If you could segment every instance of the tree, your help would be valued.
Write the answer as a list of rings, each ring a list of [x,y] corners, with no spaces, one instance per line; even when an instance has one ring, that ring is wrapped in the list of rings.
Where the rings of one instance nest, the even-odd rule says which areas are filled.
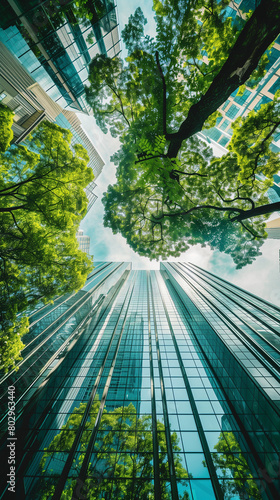
[[[0,103],[0,152],[5,152],[9,146],[11,141],[13,137],[13,133],[11,128],[13,123],[13,118],[14,114],[12,110],[11,110],[6,106]]]
[[[265,237],[265,221],[272,208],[266,196],[273,174],[280,169],[279,157],[268,148],[279,120],[279,104],[276,97],[273,102],[262,107],[260,113],[251,112],[247,118],[236,121],[228,153],[220,158],[214,158],[210,149],[195,137],[189,139],[178,160],[170,159],[164,151],[165,138],[157,136],[152,146],[145,138],[136,145],[132,143],[123,145],[120,152],[113,156],[113,160],[119,165],[117,172],[118,184],[109,187],[103,199],[105,210],[105,226],[111,227],[114,233],[119,232],[125,237],[132,248],[140,254],[152,258],[166,258],[170,255],[177,257],[191,245],[200,243],[230,254],[239,269],[254,260]],[[241,144],[245,133],[247,138],[247,148]],[[137,153],[139,145],[145,153]],[[267,177],[263,180],[259,175],[263,173]],[[280,203],[276,203],[276,209],[280,207]]]
[[[92,170],[86,166],[89,160],[85,149],[79,145],[71,146],[71,132],[44,121],[27,139],[24,145],[13,146],[0,156],[0,246],[1,328],[0,333],[1,343],[5,342],[6,352],[2,357],[8,360],[9,347],[13,344],[2,339],[7,336],[11,339],[11,332],[22,333],[21,320],[26,327],[25,319],[17,320],[17,314],[25,310],[27,306],[33,306],[38,300],[49,301],[55,296],[81,288],[92,268],[92,262],[78,247],[76,235],[79,224],[87,209],[87,200],[84,189],[93,177]],[[10,363],[13,368],[16,357],[12,349]],[[5,361],[5,371],[9,367]]]
[[[115,408],[111,413],[104,409],[99,429],[102,437],[98,439],[95,445],[94,454],[88,472],[88,478],[83,486],[83,492],[89,500],[100,498],[108,500],[112,497],[125,500],[135,499],[144,500],[154,498],[153,471],[153,453],[152,420],[151,415],[138,416],[135,408],[131,402],[128,406]],[[58,476],[51,468],[56,466],[56,460],[61,460],[71,448],[87,405],[82,403],[73,412],[59,434],[55,436],[49,446],[44,451],[40,464],[42,472],[41,499],[47,499],[54,492]],[[169,477],[167,457],[167,449],[164,425],[158,421],[157,426],[159,441],[159,460],[160,476],[163,480]],[[96,398],[91,409],[89,418],[81,438],[80,453],[85,452],[92,432],[87,430],[93,428],[100,404]],[[183,484],[189,476],[187,472],[182,465],[179,450],[177,433],[173,432],[171,438],[176,474]],[[66,483],[61,499],[71,499],[76,485],[76,479]],[[165,485],[165,481],[162,481],[161,499],[166,500],[170,498],[170,493]],[[82,454],[73,462],[72,469],[79,472],[83,458]],[[186,500],[190,497],[184,492],[184,497],[180,496],[181,500]],[[115,478],[113,494],[111,489],[113,476]],[[44,475],[47,471],[48,481],[44,481]]]
[[[218,442],[214,447],[216,452],[212,454],[213,460],[215,467],[221,471],[222,487],[225,496],[225,500],[229,500],[233,498],[237,495],[241,498],[260,500],[262,497],[260,491],[247,462],[243,454],[239,444],[233,432],[224,432],[220,434]]]
[[[86,89],[87,100],[92,107],[98,123],[102,130],[120,138],[121,148],[113,157],[117,170],[117,184],[110,186],[104,198],[105,210],[105,224],[124,236],[135,251],[151,258],[177,256],[191,244],[201,243],[231,254],[239,267],[253,261],[265,237],[264,225],[267,214],[280,208],[274,204],[269,206],[264,194],[271,182],[272,176],[279,170],[279,159],[269,149],[270,142],[279,125],[279,107],[277,99],[248,118],[236,121],[229,154],[220,159],[215,159],[195,134],[204,128],[213,126],[217,119],[219,106],[237,89],[244,90],[244,83],[254,85],[264,73],[268,55],[264,54],[280,31],[279,5],[277,0],[262,1],[246,22],[233,23],[224,13],[229,1],[218,2],[154,0],[154,9],[156,13],[157,33],[156,41],[144,36],[145,17],[139,7],[130,19],[122,35],[129,52],[125,65],[121,60],[97,56],[90,65],[90,87]],[[261,181],[260,174],[266,175],[269,180]],[[239,148],[243,139],[242,158]]]

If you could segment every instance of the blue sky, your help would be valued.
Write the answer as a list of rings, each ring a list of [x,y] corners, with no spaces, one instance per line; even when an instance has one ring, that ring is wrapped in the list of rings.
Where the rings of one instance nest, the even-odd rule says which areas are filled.
[[[104,135],[96,125],[93,117],[78,114],[83,126],[105,163],[103,170],[97,180],[96,192],[98,199],[82,222],[81,227],[91,239],[91,251],[95,261],[132,261],[134,269],[159,269],[159,263],[155,261],[150,262],[147,258],[142,258],[132,251],[120,234],[114,236],[111,230],[103,227],[103,207],[101,201],[102,196],[108,185],[115,183],[115,167],[110,162],[110,157],[119,147],[118,139],[113,139],[109,134]],[[280,306],[279,265],[279,256],[280,240],[267,240],[262,249],[262,256],[258,257],[254,263],[241,270],[236,270],[231,258],[227,255],[198,246],[193,247],[178,258],[169,260],[189,261],[242,287]],[[148,21],[145,32],[151,36],[155,36],[155,25],[151,8],[153,0],[117,0],[119,25],[121,32],[130,14],[134,13],[135,9],[140,5]]]

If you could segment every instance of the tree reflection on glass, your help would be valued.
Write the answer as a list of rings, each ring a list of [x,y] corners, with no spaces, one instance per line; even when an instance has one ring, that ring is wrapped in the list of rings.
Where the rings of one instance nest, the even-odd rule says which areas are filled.
[[[117,407],[112,412],[104,409],[88,471],[88,477],[84,483],[80,485],[81,497],[90,500],[100,499],[107,500],[114,498],[128,500],[154,500],[153,436],[151,415],[138,416],[134,406],[131,402],[128,406]],[[64,463],[73,443],[84,412],[86,408],[86,403],[82,403],[71,415],[66,423],[45,450],[40,463],[42,473],[41,500],[47,500],[53,494]],[[77,481],[77,477],[82,464],[99,408],[100,403],[97,398],[91,407],[90,415],[81,438],[79,452],[73,462],[69,476],[73,476],[67,482],[61,499],[70,500],[75,489]],[[159,473],[161,480],[161,500],[171,500],[169,468],[164,424],[157,421],[159,453]],[[176,475],[182,485],[190,477],[182,464],[177,434],[173,431],[171,438]],[[189,494],[184,492],[183,496],[179,495],[180,500],[189,500]]]
[[[216,452],[212,454],[214,464],[216,468],[220,470],[220,477],[223,481],[222,487],[225,500],[229,500],[236,497],[236,495],[243,499],[248,499],[261,500],[261,495],[257,484],[253,477],[248,464],[242,453],[241,448],[233,432],[224,432],[220,434],[218,442],[214,447]]]

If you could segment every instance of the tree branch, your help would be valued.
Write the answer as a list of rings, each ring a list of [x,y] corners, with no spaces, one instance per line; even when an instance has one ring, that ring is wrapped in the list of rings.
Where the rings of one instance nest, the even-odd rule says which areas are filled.
[[[210,115],[218,109],[226,100],[240,85],[244,84],[256,67],[262,55],[275,39],[280,31],[280,21],[279,0],[262,0],[261,2],[243,28],[229,54],[228,58],[215,78],[204,96],[195,104],[191,106],[187,117],[183,122],[177,132],[172,134],[166,134],[166,139],[170,141],[168,152],[169,158],[175,158],[180,150],[182,142],[201,130],[204,123]]]

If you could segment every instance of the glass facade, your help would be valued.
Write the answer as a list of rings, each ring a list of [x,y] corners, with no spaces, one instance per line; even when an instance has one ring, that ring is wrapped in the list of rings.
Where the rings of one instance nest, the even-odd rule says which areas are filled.
[[[53,305],[44,306],[32,314],[30,332],[26,335],[23,359],[16,370],[1,378],[2,398],[2,452],[7,453],[5,434],[7,427],[7,392],[9,387],[14,386],[16,401],[16,440],[17,463],[15,498],[38,499],[116,499],[145,500],[276,499],[279,491],[279,424],[280,402],[279,355],[280,309],[191,264],[175,263],[161,263],[161,271],[132,271],[129,263],[97,263],[84,288],[76,294],[57,298]],[[3,499],[9,485],[4,475]]]
[[[90,254],[90,237],[86,235],[84,235],[83,230],[79,229],[76,235],[77,240],[79,245],[79,249],[88,254],[89,256]]]
[[[115,4],[110,0],[90,0],[77,2],[73,0],[16,0],[2,0],[0,10],[0,39],[17,58],[53,100],[63,108],[70,107],[76,110],[89,113],[90,109],[85,100],[84,87],[88,81],[88,65],[94,56],[101,53],[113,57],[120,52],[119,38]]]

